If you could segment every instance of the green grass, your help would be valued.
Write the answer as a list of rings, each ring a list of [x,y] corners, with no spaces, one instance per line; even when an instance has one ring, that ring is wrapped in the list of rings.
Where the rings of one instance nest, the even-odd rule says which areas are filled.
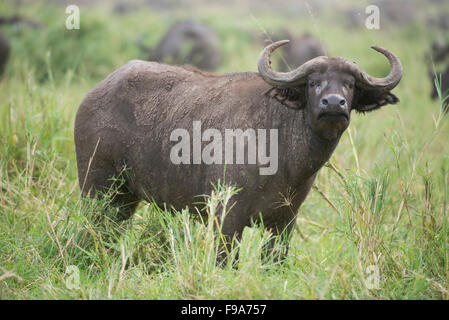
[[[424,57],[434,34],[422,25],[377,31],[345,29],[340,21],[286,15],[209,7],[187,13],[180,10],[167,15],[144,9],[126,16],[114,16],[105,7],[82,12],[81,31],[69,31],[64,28],[64,8],[32,4],[21,12],[45,22],[47,28],[37,31],[13,25],[2,29],[11,39],[12,53],[5,75],[0,83],[0,299],[281,299],[449,299],[449,289],[449,165],[448,122],[441,111],[441,102],[429,100],[431,84],[428,78]],[[235,249],[240,248],[239,268],[220,267],[215,264],[219,239],[214,234],[211,221],[203,221],[187,210],[173,214],[153,204],[142,204],[133,219],[119,224],[113,222],[105,201],[81,200],[77,179],[73,134],[74,115],[83,97],[105,76],[129,60],[144,57],[133,43],[142,34],[147,44],[154,44],[169,25],[189,13],[213,26],[220,36],[223,62],[218,72],[256,71],[256,60],[261,49],[250,33],[276,29],[285,21],[293,32],[309,31],[325,42],[331,55],[343,56],[358,62],[369,73],[380,77],[388,72],[386,60],[368,47],[375,44],[387,47],[399,56],[404,66],[404,78],[394,91],[402,103],[365,115],[354,115],[350,126],[328,164],[321,169],[314,187],[300,210],[286,261],[279,266],[272,257],[260,262],[260,253],[271,235],[260,227],[246,228],[241,243],[235,243]],[[236,191],[220,184],[208,199],[209,219],[213,219],[217,204],[225,202]],[[72,274],[66,272],[68,266],[76,266],[80,273],[80,287],[71,289],[66,284]],[[378,288],[370,287],[371,265],[380,275]],[[8,15],[14,8],[2,3],[0,9]]]

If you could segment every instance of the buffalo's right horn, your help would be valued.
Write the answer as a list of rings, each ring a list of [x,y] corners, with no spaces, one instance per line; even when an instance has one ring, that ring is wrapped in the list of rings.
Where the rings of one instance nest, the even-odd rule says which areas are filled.
[[[304,82],[309,74],[326,68],[328,64],[328,57],[320,56],[306,62],[294,70],[289,72],[277,72],[273,70],[270,65],[270,56],[273,51],[279,47],[288,43],[290,40],[282,40],[273,43],[264,48],[259,57],[258,64],[258,69],[260,74],[265,81],[271,85],[276,86],[291,86],[300,84]]]
[[[346,67],[347,72],[353,74],[357,81],[357,85],[364,88],[369,89],[375,89],[390,90],[397,86],[400,81],[402,77],[403,68],[401,63],[398,57],[390,51],[386,49],[376,46],[372,46],[371,48],[381,53],[389,60],[390,66],[390,72],[386,77],[382,78],[376,78],[369,75],[354,63],[347,60],[345,61]]]

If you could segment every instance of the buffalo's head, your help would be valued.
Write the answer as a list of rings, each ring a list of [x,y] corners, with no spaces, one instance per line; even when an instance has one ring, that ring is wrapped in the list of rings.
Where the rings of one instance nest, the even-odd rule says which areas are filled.
[[[353,62],[340,57],[330,57],[320,56],[308,61],[294,70],[284,73],[273,71],[270,66],[270,55],[277,48],[289,42],[288,40],[282,40],[267,46],[260,55],[258,63],[259,73],[267,83],[278,89],[278,95],[284,95],[284,100],[288,100],[289,104],[306,110],[307,120],[313,131],[328,140],[333,140],[339,137],[349,125],[350,116],[352,109],[363,113],[377,109],[387,104],[395,104],[400,100],[390,92],[399,82],[402,76],[402,66],[400,60],[389,50],[374,46],[372,48],[386,56],[392,66],[389,75],[384,78],[374,78],[365,72]]]

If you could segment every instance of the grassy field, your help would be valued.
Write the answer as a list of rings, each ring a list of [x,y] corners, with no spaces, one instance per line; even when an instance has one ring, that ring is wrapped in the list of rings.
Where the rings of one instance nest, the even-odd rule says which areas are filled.
[[[347,29],[342,21],[326,15],[322,18],[269,11],[209,7],[160,13],[147,9],[120,16],[112,14],[109,7],[103,6],[81,10],[81,29],[69,31],[65,27],[65,7],[32,3],[21,8],[20,13],[45,23],[45,29],[35,30],[18,25],[1,27],[11,42],[12,52],[6,72],[0,83],[0,299],[374,299],[449,299],[449,126],[441,111],[440,102],[430,100],[431,85],[424,58],[436,33],[421,23],[401,27],[385,26],[379,30]],[[239,245],[241,254],[237,268],[215,266],[216,244],[211,224],[193,218],[187,210],[174,215],[152,204],[141,204],[133,219],[121,224],[113,223],[104,201],[82,201],[78,187],[73,134],[74,115],[83,97],[104,77],[129,60],[144,57],[133,42],[140,34],[148,44],[155,44],[171,23],[188,16],[209,24],[218,32],[223,60],[218,73],[257,70],[256,63],[261,46],[252,35],[286,26],[295,33],[309,31],[325,43],[330,54],[354,60],[373,76],[384,76],[388,71],[388,65],[382,56],[370,49],[371,44],[387,47],[399,56],[404,66],[404,78],[394,91],[402,103],[365,115],[356,114],[329,163],[320,171],[314,187],[301,208],[286,260],[281,266],[270,260],[260,263],[260,250],[271,235],[259,228],[247,228]],[[219,202],[226,202],[235,190],[218,184],[217,191],[206,200],[212,213]],[[0,12],[6,15],[15,13],[15,6],[1,1]],[[79,272],[79,287],[73,267]],[[99,213],[106,218],[98,222]]]

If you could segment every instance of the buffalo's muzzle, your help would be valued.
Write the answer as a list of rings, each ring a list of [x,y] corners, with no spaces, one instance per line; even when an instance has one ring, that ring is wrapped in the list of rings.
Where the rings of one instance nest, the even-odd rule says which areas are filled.
[[[337,110],[342,109],[340,110],[345,110],[347,107],[347,102],[345,98],[340,95],[336,94],[329,94],[322,98],[320,102],[320,106],[322,109],[329,110],[333,110],[333,109]]]
[[[349,121],[349,113],[346,99],[340,95],[336,94],[330,94],[323,97],[320,101],[320,107],[321,111],[318,115],[318,119],[325,118],[335,118],[342,117]]]

